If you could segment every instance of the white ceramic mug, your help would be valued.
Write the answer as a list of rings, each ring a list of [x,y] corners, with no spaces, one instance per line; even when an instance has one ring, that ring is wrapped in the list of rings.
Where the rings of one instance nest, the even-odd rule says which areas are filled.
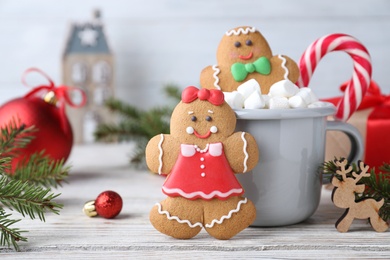
[[[327,117],[334,114],[336,110],[330,103],[329,106],[318,108],[286,109],[249,109],[235,110],[237,117],[237,131],[244,131],[253,135],[257,142],[260,153],[260,159],[258,164],[252,171],[245,174],[237,174],[238,178],[245,190],[245,196],[252,200],[257,210],[257,217],[252,226],[280,226],[298,223],[310,217],[318,207],[321,195],[322,183],[322,174],[321,167],[324,162],[325,154],[326,131],[331,130],[341,131],[347,134],[351,141],[351,152],[348,161],[355,161],[363,156],[363,145],[362,138],[357,129],[346,123],[334,121],[328,121]]]

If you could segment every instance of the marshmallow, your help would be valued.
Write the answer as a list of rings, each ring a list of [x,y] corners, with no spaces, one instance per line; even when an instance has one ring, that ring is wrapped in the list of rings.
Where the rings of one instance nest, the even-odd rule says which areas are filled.
[[[261,93],[261,91],[259,83],[254,79],[251,79],[247,81],[239,86],[238,85],[237,91],[241,94],[243,95],[244,99],[247,99],[253,92],[257,92]]]
[[[305,87],[304,88],[300,88],[298,93],[294,96],[299,96],[303,98],[304,102],[308,105],[317,101],[318,101],[318,99],[317,97],[312,90],[312,89]]]
[[[242,109],[244,104],[244,98],[239,92],[235,91],[231,92],[222,92],[224,93],[225,101],[229,104],[232,109]]]
[[[308,108],[315,108],[328,107],[329,105],[329,103],[328,102],[316,101],[318,102],[314,102],[309,105],[308,104]]]
[[[247,109],[260,109],[265,107],[265,102],[262,96],[259,92],[255,91],[244,101],[244,108]]]
[[[306,108],[307,106],[306,102],[304,100],[301,96],[296,95],[288,99],[289,106],[292,108]]]
[[[276,97],[276,96],[280,97],[284,97],[289,98],[293,96],[297,93],[298,93],[299,89],[294,83],[289,80],[282,80],[275,83],[270,87],[269,94],[272,97]]]
[[[276,97],[271,97],[271,99],[269,101],[269,108],[272,109],[286,109],[290,108],[289,106],[289,102],[287,98],[286,97],[274,96]]]
[[[269,102],[271,98],[269,95],[263,95],[265,94],[261,95],[262,98],[265,104],[264,108],[269,108]]]

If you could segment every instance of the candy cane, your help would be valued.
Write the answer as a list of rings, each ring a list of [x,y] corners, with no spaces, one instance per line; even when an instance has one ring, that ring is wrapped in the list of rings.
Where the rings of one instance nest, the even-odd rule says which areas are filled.
[[[299,64],[301,74],[297,84],[300,87],[307,87],[314,71],[321,58],[331,51],[343,51],[349,54],[353,60],[353,75],[346,88],[345,95],[338,104],[335,118],[339,120],[345,121],[355,112],[362,100],[370,83],[372,70],[370,55],[365,47],[356,39],[350,35],[342,34],[331,34],[322,37],[313,42],[306,50],[301,57]]]

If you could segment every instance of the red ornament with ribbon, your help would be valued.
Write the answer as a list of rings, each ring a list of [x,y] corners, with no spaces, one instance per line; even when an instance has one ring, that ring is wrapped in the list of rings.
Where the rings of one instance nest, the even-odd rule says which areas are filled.
[[[21,161],[29,158],[32,154],[44,151],[45,155],[49,156],[53,160],[66,160],[70,154],[73,144],[73,134],[72,129],[65,112],[65,105],[76,107],[82,107],[86,102],[86,95],[81,89],[62,85],[56,86],[49,76],[40,70],[35,68],[30,68],[23,73],[22,82],[27,86],[26,79],[27,75],[34,72],[40,74],[48,81],[48,85],[40,85],[33,88],[32,90],[22,97],[14,99],[4,104],[0,108],[0,127],[5,127],[13,120],[18,124],[28,127],[33,126],[38,130],[34,133],[34,137],[28,145],[19,151],[17,156],[13,158],[11,168],[11,173],[14,172],[15,168]],[[80,103],[77,104],[71,100],[71,91],[79,92],[82,98]]]

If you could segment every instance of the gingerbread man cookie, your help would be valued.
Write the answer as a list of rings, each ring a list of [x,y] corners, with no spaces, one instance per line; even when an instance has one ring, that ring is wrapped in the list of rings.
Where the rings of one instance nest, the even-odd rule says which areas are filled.
[[[289,80],[295,83],[299,77],[299,69],[296,63],[288,57],[283,55],[273,55],[268,43],[261,33],[253,27],[243,26],[227,31],[223,37],[217,49],[217,65],[207,67],[201,72],[200,83],[203,88],[214,89],[219,89],[225,92],[231,92],[237,89],[239,85],[251,79],[255,79],[259,83],[262,94],[268,94],[270,87],[275,83],[282,80]]]
[[[236,123],[235,113],[225,101],[223,93],[218,90],[199,89],[195,87],[187,87],[182,94],[182,101],[177,105],[172,114],[170,128],[170,134],[163,134],[153,137],[149,142],[146,149],[146,162],[151,171],[168,175],[161,189],[168,197],[153,207],[150,213],[150,220],[153,226],[162,233],[176,238],[187,239],[197,235],[203,227],[212,236],[218,239],[229,239],[250,225],[256,217],[256,210],[253,204],[249,199],[242,197],[244,190],[236,178],[234,173],[245,173],[255,167],[258,161],[259,153],[255,139],[250,134],[243,132],[234,132]]]

